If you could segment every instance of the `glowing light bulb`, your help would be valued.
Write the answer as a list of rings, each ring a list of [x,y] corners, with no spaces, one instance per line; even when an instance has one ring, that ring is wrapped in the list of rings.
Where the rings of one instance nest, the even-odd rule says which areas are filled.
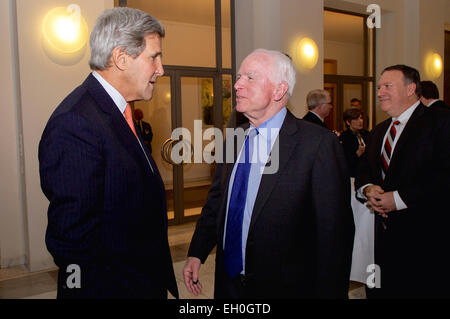
[[[310,58],[314,56],[314,49],[312,45],[310,44],[306,44],[304,47],[304,52],[306,56]]]
[[[89,33],[85,19],[81,15],[79,6],[75,5],[71,5],[68,7],[58,7],[51,10],[47,13],[43,21],[42,27],[42,31],[44,42],[48,50],[68,54],[78,52],[86,45]]]
[[[443,68],[443,64],[442,59],[440,55],[436,53],[430,52],[430,53],[426,55],[424,62],[425,75],[431,79],[435,79],[442,75]]]
[[[440,59],[436,58],[435,59],[434,63],[436,68],[441,68],[441,63]]]
[[[67,17],[60,17],[54,21],[54,32],[59,39],[65,42],[70,43],[74,42],[77,38],[79,35],[79,28],[76,24],[71,18]]]
[[[298,70],[303,71],[311,70],[316,66],[319,56],[318,48],[315,42],[310,38],[305,37],[300,39],[298,38],[294,41],[292,43],[290,51],[292,55],[293,60]]]

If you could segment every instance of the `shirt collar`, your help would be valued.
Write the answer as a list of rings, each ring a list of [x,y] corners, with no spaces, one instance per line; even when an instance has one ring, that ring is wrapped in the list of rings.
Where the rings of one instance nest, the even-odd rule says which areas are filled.
[[[274,137],[278,137],[277,136],[282,125],[284,121],[287,111],[286,107],[283,107],[279,112],[262,124],[258,127],[257,126],[258,134],[267,140],[275,141]],[[250,128],[255,128],[255,127],[251,125]]]
[[[124,97],[108,82],[98,73],[95,71],[93,71],[92,74],[99,82],[108,94],[112,99],[122,114],[124,113],[127,103]]]
[[[439,100],[437,99],[432,100],[427,106],[428,107],[429,107],[434,103]]]
[[[407,125],[406,124],[411,116],[412,114],[420,103],[420,100],[418,100],[406,110],[398,117],[393,117],[392,120],[393,122],[397,120],[403,125]]]
[[[316,116],[323,122],[325,121],[316,113],[312,111],[309,111],[312,113]]]

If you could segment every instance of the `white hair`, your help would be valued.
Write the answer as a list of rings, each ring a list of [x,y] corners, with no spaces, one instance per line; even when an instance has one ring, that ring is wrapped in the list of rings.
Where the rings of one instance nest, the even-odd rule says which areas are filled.
[[[125,52],[135,58],[142,53],[146,45],[145,38],[148,34],[157,33],[163,38],[165,34],[164,28],[158,20],[143,11],[136,9],[121,7],[115,8],[104,10],[98,18],[90,36],[91,57],[89,63],[91,70],[102,70],[108,68],[113,49],[117,47],[123,48]]]
[[[278,84],[284,81],[288,83],[288,92],[289,96],[292,96],[296,81],[296,71],[292,59],[287,55],[278,51],[264,49],[260,48],[255,50],[250,54],[256,54],[260,53],[265,54],[271,57],[273,63],[271,73],[271,80],[274,84]]]

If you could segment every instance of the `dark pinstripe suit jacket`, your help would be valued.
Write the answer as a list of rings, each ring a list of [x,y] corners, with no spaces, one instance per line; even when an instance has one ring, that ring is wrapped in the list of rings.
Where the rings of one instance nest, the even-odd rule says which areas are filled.
[[[178,295],[168,243],[165,193],[163,183],[152,157],[146,152],[154,170],[153,174],[138,142],[114,102],[96,79],[90,74],[82,85],[75,89],[56,109],[49,120],[43,133],[39,148],[40,173],[42,190],[50,202],[46,238],[47,247],[60,269],[58,279],[58,298],[165,298],[168,288],[173,295]],[[78,264],[81,270],[81,288],[68,288],[66,267],[70,264]]]

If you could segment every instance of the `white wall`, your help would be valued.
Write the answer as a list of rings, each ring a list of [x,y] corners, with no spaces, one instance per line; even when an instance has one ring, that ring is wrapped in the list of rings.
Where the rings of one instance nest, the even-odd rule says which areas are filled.
[[[0,35],[0,70],[0,84],[2,107],[2,115],[0,118],[0,145],[2,152],[0,159],[0,200],[2,206],[0,210],[0,268],[21,264],[25,262],[23,223],[22,219],[19,186],[19,167],[18,160],[19,156],[18,139],[17,110],[15,101],[17,93],[14,86],[15,78],[13,60],[14,54],[11,34],[14,28],[11,18],[13,9],[10,1],[4,0],[0,2],[0,24],[3,31]]]
[[[69,0],[43,0],[39,1],[23,0],[17,2],[18,73],[12,74],[13,57],[7,55],[11,50],[10,34],[15,32],[2,32],[2,39],[2,62],[6,71],[2,76],[2,89],[6,89],[6,99],[5,106],[7,117],[1,119],[9,124],[2,125],[1,141],[4,150],[12,150],[6,165],[2,157],[2,180],[0,184],[3,192],[9,199],[5,201],[7,209],[1,216],[1,225],[8,229],[6,233],[2,228],[1,243],[3,247],[15,248],[5,263],[10,264],[25,254],[30,271],[35,271],[53,266],[53,261],[46,248],[44,239],[47,222],[47,214],[48,202],[40,188],[38,154],[38,144],[45,125],[50,115],[63,98],[71,91],[80,84],[90,71],[88,65],[89,49],[79,63],[68,66],[59,65],[51,61],[44,52],[41,46],[41,24],[46,13],[53,8],[59,6],[66,6],[74,2]],[[104,9],[113,6],[113,0],[94,1],[86,0],[77,0],[90,31],[98,14]],[[17,137],[16,128],[23,126],[23,152],[24,192],[17,191],[20,186],[18,174]],[[10,26],[12,21],[9,12],[13,1],[2,1],[1,7],[2,23]],[[26,233],[20,236],[25,240],[23,246],[17,238],[24,228]],[[16,98],[13,91],[20,91],[20,95]],[[15,118],[17,108],[20,116]],[[13,78],[21,78],[16,83]],[[22,217],[24,226],[20,225]],[[2,189],[8,189],[5,194]]]
[[[367,14],[366,7],[372,3],[378,4],[382,9],[381,28],[376,30],[376,80],[378,80],[381,72],[385,67],[396,64],[406,64],[418,69],[423,80],[430,80],[425,71],[424,62],[427,54],[431,51],[438,53],[444,59],[444,34],[445,24],[450,22],[450,0],[379,0],[375,1],[369,0],[325,0],[325,6]],[[376,112],[377,123],[383,120],[388,116],[377,107]],[[443,92],[443,73],[438,79],[430,79],[436,83],[440,91]]]
[[[319,51],[319,61],[323,61],[323,1],[293,0],[247,0],[245,1],[236,1],[236,53],[237,69],[244,58],[255,49],[262,48],[281,51],[292,55],[291,48],[293,42],[304,37],[312,38],[317,44]],[[297,83],[289,104],[289,108],[296,116],[301,117],[306,113],[306,95],[310,90],[323,87],[323,63],[318,62],[314,69],[305,73],[297,72]]]
[[[362,45],[351,43],[340,42],[325,40],[324,43],[324,58],[337,60],[337,74],[342,75],[364,76],[364,46]]]

